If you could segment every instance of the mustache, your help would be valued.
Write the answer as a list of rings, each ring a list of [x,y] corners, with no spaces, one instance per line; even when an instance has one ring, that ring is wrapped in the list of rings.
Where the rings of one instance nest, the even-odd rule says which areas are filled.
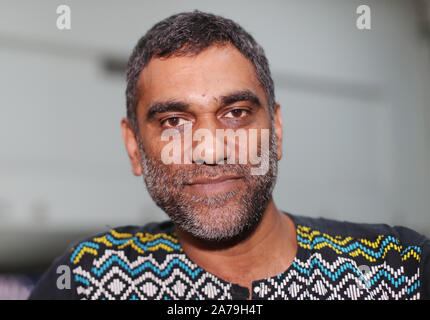
[[[241,164],[231,164],[213,165],[213,166],[201,164],[192,164],[188,165],[184,165],[176,169],[174,173],[169,174],[175,182],[175,183],[185,185],[183,184],[188,184],[194,179],[202,177],[213,178],[221,176],[232,175],[240,177],[246,178],[250,177],[250,166]],[[167,167],[169,172],[170,166]]]

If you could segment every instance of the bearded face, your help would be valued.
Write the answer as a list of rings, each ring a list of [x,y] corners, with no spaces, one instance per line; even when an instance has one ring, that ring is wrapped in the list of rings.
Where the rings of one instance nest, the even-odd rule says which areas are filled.
[[[138,85],[139,93],[137,108],[137,132],[127,125],[123,125],[123,134],[135,175],[143,175],[148,191],[155,202],[171,219],[179,229],[198,239],[221,242],[243,237],[252,232],[259,224],[270,200],[277,174],[277,162],[282,154],[282,122],[278,105],[269,107],[264,89],[259,81],[252,63],[232,45],[213,45],[196,55],[186,56],[174,56],[166,58],[153,58],[140,73]],[[253,132],[266,132],[265,138],[257,137],[254,147],[247,146],[246,161],[228,161],[218,162],[216,155],[213,162],[195,158],[193,153],[191,161],[185,161],[185,134],[187,125],[192,126],[194,135],[201,129],[214,135],[217,130],[237,132],[242,129],[251,138]],[[163,139],[166,129],[173,129],[178,131],[184,150],[180,150],[183,162],[166,164],[162,155],[168,142]],[[252,160],[257,153],[263,164],[257,164]],[[229,150],[240,148],[236,141]],[[255,174],[256,169],[264,167],[263,173]]]
[[[259,148],[260,152],[268,152],[269,170],[263,175],[251,175],[252,164],[221,164],[211,165],[194,163],[189,165],[165,165],[159,157],[151,157],[146,154],[141,143],[139,143],[144,178],[148,191],[155,202],[169,216],[176,226],[197,238],[204,240],[226,241],[250,232],[258,225],[272,193],[276,181],[277,169],[276,139],[272,129],[270,149],[265,151]],[[218,183],[210,184],[197,182],[210,181],[217,178]]]

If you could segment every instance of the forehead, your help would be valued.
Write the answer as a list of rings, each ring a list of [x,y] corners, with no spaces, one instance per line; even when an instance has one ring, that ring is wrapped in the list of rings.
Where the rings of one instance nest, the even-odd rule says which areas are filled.
[[[193,56],[174,56],[167,58],[153,58],[140,74],[138,83],[139,93],[139,99],[138,108],[144,108],[156,101],[171,100],[181,100],[193,103],[206,103],[210,100],[215,100],[219,97],[235,91],[249,89],[260,97],[262,102],[266,102],[264,91],[259,82],[252,63],[247,59],[232,45],[215,46],[214,45]]]

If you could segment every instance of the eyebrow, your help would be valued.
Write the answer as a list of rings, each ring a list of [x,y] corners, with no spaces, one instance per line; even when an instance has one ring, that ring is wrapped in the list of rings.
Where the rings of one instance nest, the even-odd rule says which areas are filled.
[[[149,120],[151,119],[157,114],[168,112],[185,112],[189,108],[189,104],[183,102],[177,101],[167,101],[163,102],[156,102],[149,108],[146,116],[148,121]]]
[[[146,117],[148,121],[152,119],[155,115],[168,112],[185,112],[190,108],[189,104],[181,101],[169,100],[171,101],[156,102],[151,105],[147,112]],[[241,101],[248,101],[260,107],[262,106],[260,100],[256,94],[249,90],[242,90],[227,95],[221,96],[221,105],[226,106]]]
[[[241,101],[247,101],[251,102],[256,105],[261,107],[262,105],[260,100],[256,94],[249,90],[241,90],[243,91],[234,92],[230,94],[221,97],[222,104],[225,106],[228,105]]]

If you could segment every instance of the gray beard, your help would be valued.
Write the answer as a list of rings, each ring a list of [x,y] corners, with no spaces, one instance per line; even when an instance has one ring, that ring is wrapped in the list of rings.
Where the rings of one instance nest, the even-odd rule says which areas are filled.
[[[269,169],[265,175],[250,175],[251,166],[238,164],[221,164],[214,166],[209,166],[201,164],[182,165],[181,169],[171,170],[179,165],[166,165],[156,158],[146,156],[139,136],[138,140],[144,179],[148,191],[154,201],[170,218],[176,227],[201,240],[208,241],[226,242],[245,237],[254,231],[261,221],[265,210],[270,199],[276,182],[277,172],[277,148],[274,130],[271,130],[271,138],[269,152]],[[201,197],[194,195],[188,195],[183,192],[184,185],[192,178],[199,177],[213,177],[227,174],[236,174],[244,178],[246,185],[245,192],[234,190],[220,195]],[[226,205],[230,202],[237,205]]]

